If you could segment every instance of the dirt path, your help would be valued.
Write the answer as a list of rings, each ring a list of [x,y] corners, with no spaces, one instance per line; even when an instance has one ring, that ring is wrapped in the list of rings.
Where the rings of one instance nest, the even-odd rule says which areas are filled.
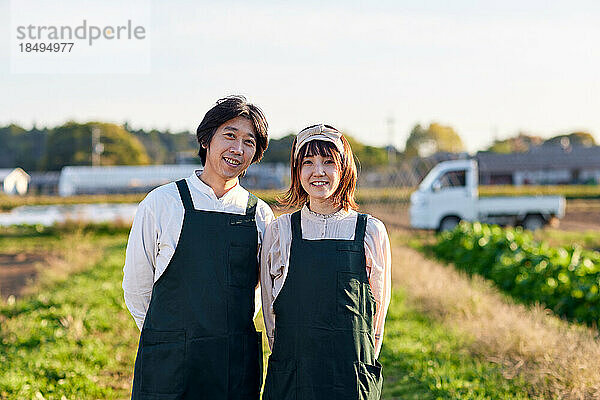
[[[38,270],[37,265],[46,261],[44,256],[39,254],[17,253],[19,254],[0,254],[0,297],[6,298],[12,295],[19,296],[27,284],[35,278]]]

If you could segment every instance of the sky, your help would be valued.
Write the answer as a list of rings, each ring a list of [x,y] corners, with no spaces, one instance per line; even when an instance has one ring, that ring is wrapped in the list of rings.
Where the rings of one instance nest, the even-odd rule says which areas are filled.
[[[0,0],[0,125],[15,123],[25,126],[55,126],[68,120],[87,121],[127,122],[134,128],[194,131],[203,116],[217,99],[229,94],[242,94],[262,108],[268,118],[271,136],[277,138],[316,122],[327,122],[366,143],[379,146],[391,143],[402,149],[413,125],[437,122],[454,127],[470,152],[488,147],[494,140],[513,136],[521,131],[545,137],[584,129],[600,140],[600,3],[592,1],[385,1],[379,2],[310,0],[295,4],[272,1],[146,1],[151,21],[147,31],[150,48],[150,68],[137,73],[11,73],[10,0]],[[51,7],[55,2],[38,0]]]

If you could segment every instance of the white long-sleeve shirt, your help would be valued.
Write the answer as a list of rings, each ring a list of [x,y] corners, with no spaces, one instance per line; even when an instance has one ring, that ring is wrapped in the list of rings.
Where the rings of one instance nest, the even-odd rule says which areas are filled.
[[[263,242],[261,257],[261,291],[264,321],[269,344],[272,349],[276,317],[273,311],[273,303],[284,285],[288,272],[290,251],[292,238],[291,225],[291,214],[284,214],[273,221],[267,228]],[[389,239],[385,227],[382,222],[373,217],[368,216],[364,242],[367,274],[373,295],[377,304],[374,322],[375,350],[378,357],[380,351],[384,330],[385,319],[391,296],[391,256]],[[301,211],[302,238],[307,240],[334,239],[353,240],[354,236],[358,213],[352,210],[348,211],[342,210],[327,217],[313,212],[305,205]]]
[[[165,271],[176,249],[184,219],[184,208],[175,182],[158,187],[151,191],[139,205],[134,219],[127,246],[125,259],[123,285],[125,303],[141,331],[151,298],[153,285]],[[195,210],[214,211],[245,215],[249,193],[238,184],[218,199],[211,187],[199,179],[200,169],[186,179]],[[273,212],[265,202],[259,199],[256,208],[256,222],[259,247],[257,257],[260,257],[260,248],[267,225],[273,220]],[[260,306],[260,289],[258,285],[255,295],[255,314]]]

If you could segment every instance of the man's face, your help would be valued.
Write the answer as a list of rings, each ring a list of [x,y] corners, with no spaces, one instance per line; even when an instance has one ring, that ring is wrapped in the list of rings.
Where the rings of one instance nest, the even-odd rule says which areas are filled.
[[[256,150],[256,134],[252,122],[244,117],[236,117],[224,123],[218,127],[208,146],[204,171],[208,173],[213,174],[226,181],[237,178],[242,172],[248,168],[254,157]]]

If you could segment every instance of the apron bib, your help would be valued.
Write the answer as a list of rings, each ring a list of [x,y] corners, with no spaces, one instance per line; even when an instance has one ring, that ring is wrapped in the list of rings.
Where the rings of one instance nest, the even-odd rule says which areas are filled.
[[[253,321],[255,288],[258,282],[258,267],[257,256],[258,242],[255,215],[257,199],[250,193],[245,215],[195,210],[188,187],[184,179],[176,183],[185,210],[182,228],[175,252],[167,268],[155,284],[141,334],[135,365],[132,399],[258,400],[262,375],[262,337],[255,329]]]
[[[292,229],[292,238],[289,269],[285,282],[273,305],[276,318],[273,351],[269,359],[263,400],[380,400],[382,383],[381,366],[375,357],[373,330],[373,320],[376,306],[367,277],[364,244],[367,215],[358,214],[354,240],[302,240],[300,210],[291,215]]]

